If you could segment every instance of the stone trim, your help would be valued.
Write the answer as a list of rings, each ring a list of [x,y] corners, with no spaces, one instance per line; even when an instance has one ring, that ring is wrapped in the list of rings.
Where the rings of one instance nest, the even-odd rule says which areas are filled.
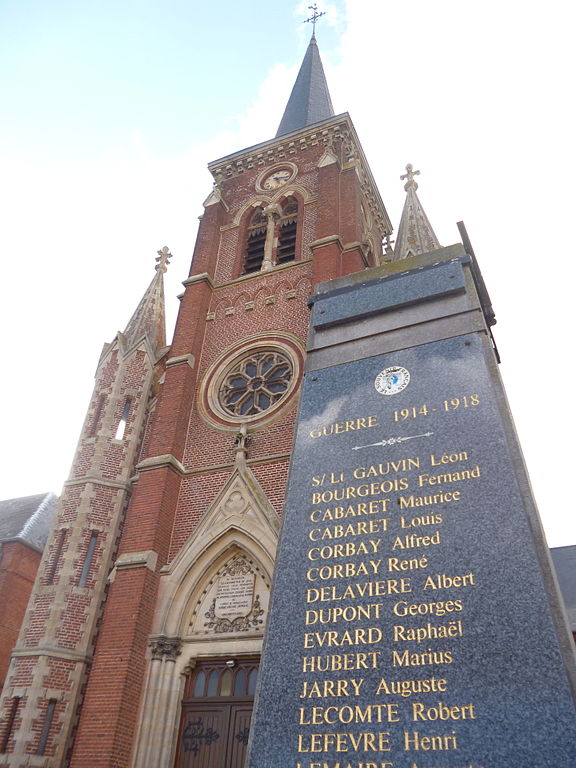
[[[341,250],[344,250],[344,245],[339,235],[335,234],[314,241],[309,244],[310,249],[313,250],[330,245],[335,243],[339,246]]]
[[[30,648],[26,648],[22,650],[13,650],[11,654],[11,658],[41,657],[60,658],[81,663],[89,663],[92,659],[92,654],[85,654],[77,653],[68,649],[47,645],[43,645]]]
[[[327,142],[329,135],[334,133],[337,138],[340,129],[351,124],[349,115],[345,112],[330,118],[308,129],[301,129],[291,134],[287,134],[281,137],[277,137],[244,150],[223,157],[208,164],[208,169],[215,179],[224,175],[240,174],[255,167],[262,167],[268,163],[272,168],[275,163],[291,162],[288,156],[293,155],[300,150],[307,149],[308,145],[316,145]]]
[[[234,462],[224,463],[226,464],[212,465],[193,470],[185,470],[185,477],[192,477],[198,475],[216,473],[231,469],[236,465]],[[258,459],[248,459],[246,463],[249,466],[257,466],[264,464],[272,463],[289,459],[291,454],[288,452],[257,458]]]
[[[186,470],[180,461],[170,454],[166,454],[158,456],[149,457],[138,463],[136,467],[136,471],[146,471],[160,468],[169,467],[171,468],[181,475],[185,474]]]
[[[115,562],[114,570],[126,570],[134,568],[145,567],[154,572],[156,568],[158,558],[158,554],[153,550],[145,550],[147,551],[123,553]]]
[[[132,489],[132,481],[130,480],[126,482],[116,481],[100,478],[89,475],[87,475],[71,480],[67,480],[64,484],[64,488],[79,485],[96,485],[123,490],[129,493]],[[124,441],[116,441],[116,443],[124,444]]]
[[[169,637],[162,635],[157,637],[151,638],[150,642],[151,654],[153,659],[162,659],[175,661],[177,657],[181,655],[182,650],[182,640],[178,637]]]
[[[197,408],[200,418],[211,427],[225,432],[236,431],[239,425],[244,423],[252,429],[260,429],[276,421],[295,405],[297,392],[303,369],[304,359],[302,341],[292,334],[282,331],[278,331],[249,336],[225,349],[204,373],[197,389]],[[288,359],[292,367],[292,377],[288,388],[279,400],[266,410],[249,416],[234,415],[226,411],[218,397],[220,383],[233,367],[243,358],[262,351],[278,352]]]
[[[187,354],[183,355],[169,358],[166,363],[167,368],[185,363],[189,365],[191,369],[194,369],[195,363],[195,356],[191,354]]]
[[[206,272],[197,274],[191,276],[182,281],[182,284],[185,288],[198,282],[207,282],[214,289],[214,284],[212,279],[210,275]]]

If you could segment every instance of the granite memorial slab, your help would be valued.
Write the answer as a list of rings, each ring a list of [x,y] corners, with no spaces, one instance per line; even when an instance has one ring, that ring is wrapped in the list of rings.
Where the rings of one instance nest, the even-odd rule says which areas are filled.
[[[576,767],[576,724],[573,681],[558,628],[557,610],[543,571],[511,445],[510,433],[501,416],[502,394],[486,362],[486,342],[479,333],[468,333],[340,364],[335,351],[333,364],[305,374],[247,768],[557,768]],[[348,321],[355,298],[353,290],[340,298],[349,305],[333,312]]]

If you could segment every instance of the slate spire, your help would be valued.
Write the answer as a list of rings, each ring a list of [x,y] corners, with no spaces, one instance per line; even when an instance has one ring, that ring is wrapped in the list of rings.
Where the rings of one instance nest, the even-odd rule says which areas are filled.
[[[394,261],[435,250],[441,247],[437,238],[416,193],[418,185],[414,178],[420,171],[414,171],[412,164],[406,164],[406,173],[399,178],[403,180],[407,180],[404,186],[407,194],[398,230],[394,252]]]
[[[168,248],[164,247],[158,254],[155,275],[143,296],[124,331],[127,347],[129,348],[145,336],[148,337],[154,349],[158,349],[166,345],[165,320],[165,309],[163,275],[167,268],[171,255]]]
[[[276,135],[277,137],[300,129],[333,116],[334,112],[315,36],[313,33]]]

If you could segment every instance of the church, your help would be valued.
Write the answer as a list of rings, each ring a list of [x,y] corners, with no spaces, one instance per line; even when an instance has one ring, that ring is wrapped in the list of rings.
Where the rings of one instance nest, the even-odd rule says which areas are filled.
[[[4,686],[0,735],[0,768],[173,768],[243,768],[288,474],[309,321],[309,299],[318,283],[434,251],[440,246],[417,196],[416,170],[409,164],[404,175],[406,199],[393,250],[392,226],[349,115],[334,113],[316,41],[313,34],[275,137],[209,163],[214,185],[204,205],[190,272],[185,280],[173,341],[166,343],[163,278],[171,257],[168,247],[159,251],[154,277],[123,332],[104,347],[69,479],[63,490]]]

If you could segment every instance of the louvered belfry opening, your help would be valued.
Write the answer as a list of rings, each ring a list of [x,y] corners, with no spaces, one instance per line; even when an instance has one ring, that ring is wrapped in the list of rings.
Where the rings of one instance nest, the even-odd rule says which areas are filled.
[[[258,208],[253,213],[249,223],[248,230],[246,250],[244,262],[244,274],[255,272],[261,270],[264,254],[266,237],[267,221],[262,208]]]
[[[293,198],[288,198],[282,208],[282,216],[279,223],[277,256],[276,261],[277,264],[283,264],[295,260],[296,256],[296,242],[297,228],[298,206],[297,201]]]

